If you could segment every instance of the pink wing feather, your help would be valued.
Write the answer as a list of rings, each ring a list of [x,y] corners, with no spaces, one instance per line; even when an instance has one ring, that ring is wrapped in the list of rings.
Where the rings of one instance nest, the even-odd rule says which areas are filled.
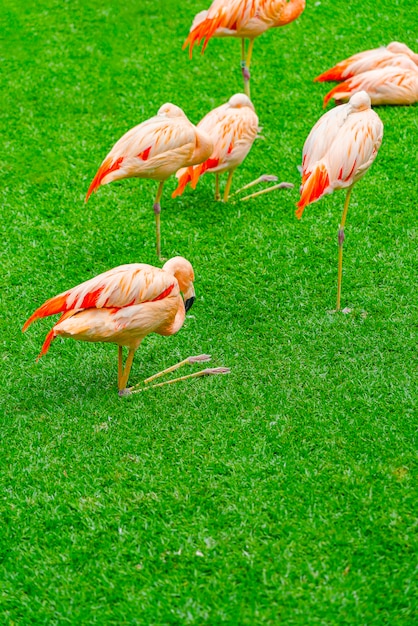
[[[182,194],[189,182],[194,189],[200,177],[206,172],[222,172],[231,170],[241,164],[249,152],[258,133],[258,118],[248,97],[243,94],[235,94],[228,102],[210,111],[198,124],[198,128],[213,139],[213,150],[209,158],[200,164],[178,172],[179,183],[177,188],[171,196],[175,197]]]
[[[364,51],[356,54],[338,63],[334,66],[314,79],[314,81],[339,81],[346,80],[361,73],[388,66],[397,66],[406,69],[413,69],[418,63],[418,55],[416,54],[404,44],[396,42],[392,42],[386,47],[382,47]]]
[[[25,331],[35,319],[59,313],[63,313],[91,308],[121,308],[144,302],[159,300],[170,294],[177,285],[176,279],[165,271],[146,264],[131,264],[120,266],[103,273],[75,287],[49,299],[34,312],[25,323],[22,330]]]
[[[370,107],[370,99],[365,91],[355,95],[348,104],[336,108],[324,114],[312,129],[304,145],[303,154],[301,197],[297,205],[296,215],[299,219],[307,205],[320,199],[323,195],[331,193],[336,189],[349,187],[362,177],[373,162],[381,143],[383,134],[383,125],[379,117]]]
[[[387,67],[366,72],[359,74],[336,86],[324,97],[324,108],[328,104],[329,100],[333,98],[338,101],[342,101],[346,100],[356,93],[364,90],[369,94],[372,105],[409,105],[418,101],[418,69],[408,69]]]
[[[180,108],[168,102],[161,107],[157,115],[132,128],[119,139],[105,158],[98,170],[87,192],[86,199],[101,185],[125,178],[132,177],[151,178],[157,180],[165,180],[180,168],[204,160],[212,147],[210,140],[196,129]]]

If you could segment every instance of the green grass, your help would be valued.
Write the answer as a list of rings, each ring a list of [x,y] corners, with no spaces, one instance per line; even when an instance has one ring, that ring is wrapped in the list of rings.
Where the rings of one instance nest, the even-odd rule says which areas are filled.
[[[116,391],[116,347],[56,340],[45,359],[34,362],[52,320],[41,320],[22,335],[22,323],[46,298],[123,262],[156,263],[152,205],[156,183],[132,179],[104,187],[84,205],[84,196],[97,167],[117,138],[169,100],[184,108],[192,122],[242,89],[237,40],[215,40],[191,61],[181,47],[194,14],[209,4],[203,0],[111,2],[41,0],[27,3],[4,0],[1,11],[3,85],[0,122],[4,139],[1,161],[1,317],[2,367],[0,485],[0,624],[96,624],[100,625],[231,624],[410,625],[416,617],[416,432],[414,385],[416,378],[416,231],[417,107],[377,109],[386,129],[381,150],[368,175],[354,188],[346,229],[342,305],[352,308],[351,315],[330,315],[336,301],[337,227],[345,193],[339,191],[308,207],[300,223],[294,216],[302,147],[309,130],[321,114],[326,85],[312,83],[313,77],[347,55],[397,39],[418,50],[412,0],[309,1],[304,15],[288,28],[272,30],[256,41],[253,62],[252,96],[266,140],[257,142],[236,175],[235,188],[268,171],[296,187],[247,202],[214,203],[214,177],[206,176],[195,190],[172,201],[173,178],[163,198],[162,243],[164,256],[187,256],[195,267],[197,300],[182,330],[173,337],[148,336],[136,356],[130,381],[136,382],[188,355],[212,353],[214,365],[231,366],[231,375],[189,381],[120,400]]]

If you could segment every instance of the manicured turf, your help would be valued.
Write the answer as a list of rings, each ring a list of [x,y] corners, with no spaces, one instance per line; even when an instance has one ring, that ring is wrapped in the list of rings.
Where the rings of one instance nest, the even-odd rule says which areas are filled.
[[[385,129],[381,150],[369,173],[354,189],[346,229],[342,304],[353,312],[335,315],[338,224],[345,192],[337,192],[308,207],[300,223],[295,217],[302,145],[320,114],[327,87],[311,80],[342,57],[398,39],[418,51],[414,22],[415,0],[310,1],[301,19],[285,28],[269,31],[254,43],[252,96],[264,134],[236,174],[235,189],[263,173],[272,173],[296,186],[246,202],[215,203],[213,176],[203,177],[197,188],[172,201],[175,179],[168,181],[162,203],[162,254],[186,256],[195,266],[197,299],[182,330],[173,337],[148,336],[136,356],[131,377],[133,383],[191,354],[210,353],[213,365],[230,366],[230,376],[192,380],[122,399],[116,394],[117,347],[56,340],[45,358],[34,362],[53,320],[40,320],[22,335],[23,321],[47,298],[120,263],[145,262],[157,265],[152,205],[157,185],[153,181],[127,180],[103,187],[84,205],[86,190],[107,151],[126,130],[154,114],[166,100],[183,107],[193,123],[242,88],[237,40],[211,40],[203,57],[197,50],[191,61],[181,47],[195,13],[209,5],[203,0],[143,0],[128,3],[44,0],[26,3],[4,0],[1,11],[3,84],[0,123],[5,141],[1,165],[1,305],[2,367],[0,485],[0,624],[44,624],[153,625],[176,624],[324,624],[411,625],[416,617],[416,404],[416,233],[417,107],[378,107]]]

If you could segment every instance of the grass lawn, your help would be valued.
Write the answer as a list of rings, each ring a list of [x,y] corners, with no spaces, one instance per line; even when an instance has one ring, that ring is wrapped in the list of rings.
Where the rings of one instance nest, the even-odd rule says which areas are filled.
[[[119,264],[137,262],[157,264],[152,206],[157,184],[134,178],[104,186],[84,204],[85,193],[102,159],[122,133],[152,115],[168,100],[182,107],[193,122],[242,89],[239,41],[213,39],[202,57],[197,49],[191,61],[181,47],[195,13],[208,6],[209,0],[144,0],[124,2],[78,0],[3,1],[0,11],[2,76],[0,123],[4,140],[0,162],[1,234],[1,334],[2,352],[0,416],[0,623],[6,625],[272,625],[411,625],[417,610],[416,455],[416,302],[417,106],[376,108],[385,126],[383,143],[374,165],[353,191],[346,229],[342,305],[352,313],[334,315],[337,275],[337,231],[345,194],[339,191],[306,208],[301,222],[295,216],[302,145],[320,114],[328,84],[312,83],[314,76],[355,52],[398,40],[418,51],[415,0],[308,0],[304,15],[286,28],[271,30],[255,41],[250,90],[264,132],[235,176],[235,190],[262,173],[274,174],[296,186],[244,202],[214,202],[214,176],[203,177],[196,190],[171,200],[176,181],[169,179],[162,201],[162,249],[164,256],[184,255],[195,266],[197,299],[181,331],[173,337],[149,336],[137,353],[131,375],[132,384],[189,355],[210,353],[213,366],[230,366],[231,375],[188,381],[120,399],[117,393],[117,348],[111,345],[56,340],[45,358],[34,362],[53,320],[40,320],[23,335],[20,329],[29,315],[49,297]]]

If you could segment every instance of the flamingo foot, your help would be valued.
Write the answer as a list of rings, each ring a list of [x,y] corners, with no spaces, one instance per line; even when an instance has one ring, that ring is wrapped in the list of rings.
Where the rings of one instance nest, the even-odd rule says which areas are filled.
[[[118,392],[119,397],[125,397],[131,394],[130,389],[126,388],[122,389],[121,388]]]
[[[245,201],[249,199],[263,194],[268,193],[277,189],[291,189],[295,186],[291,183],[283,182],[269,187],[241,198],[242,201]]]
[[[342,313],[342,314],[346,315],[350,314],[353,310],[352,308],[346,307],[343,309],[335,309],[327,311],[330,314]],[[363,315],[362,317],[364,317]]]
[[[231,195],[235,195],[246,189],[247,189],[259,183],[264,182],[277,182],[278,178],[276,175],[272,175],[264,174],[232,193]]]

